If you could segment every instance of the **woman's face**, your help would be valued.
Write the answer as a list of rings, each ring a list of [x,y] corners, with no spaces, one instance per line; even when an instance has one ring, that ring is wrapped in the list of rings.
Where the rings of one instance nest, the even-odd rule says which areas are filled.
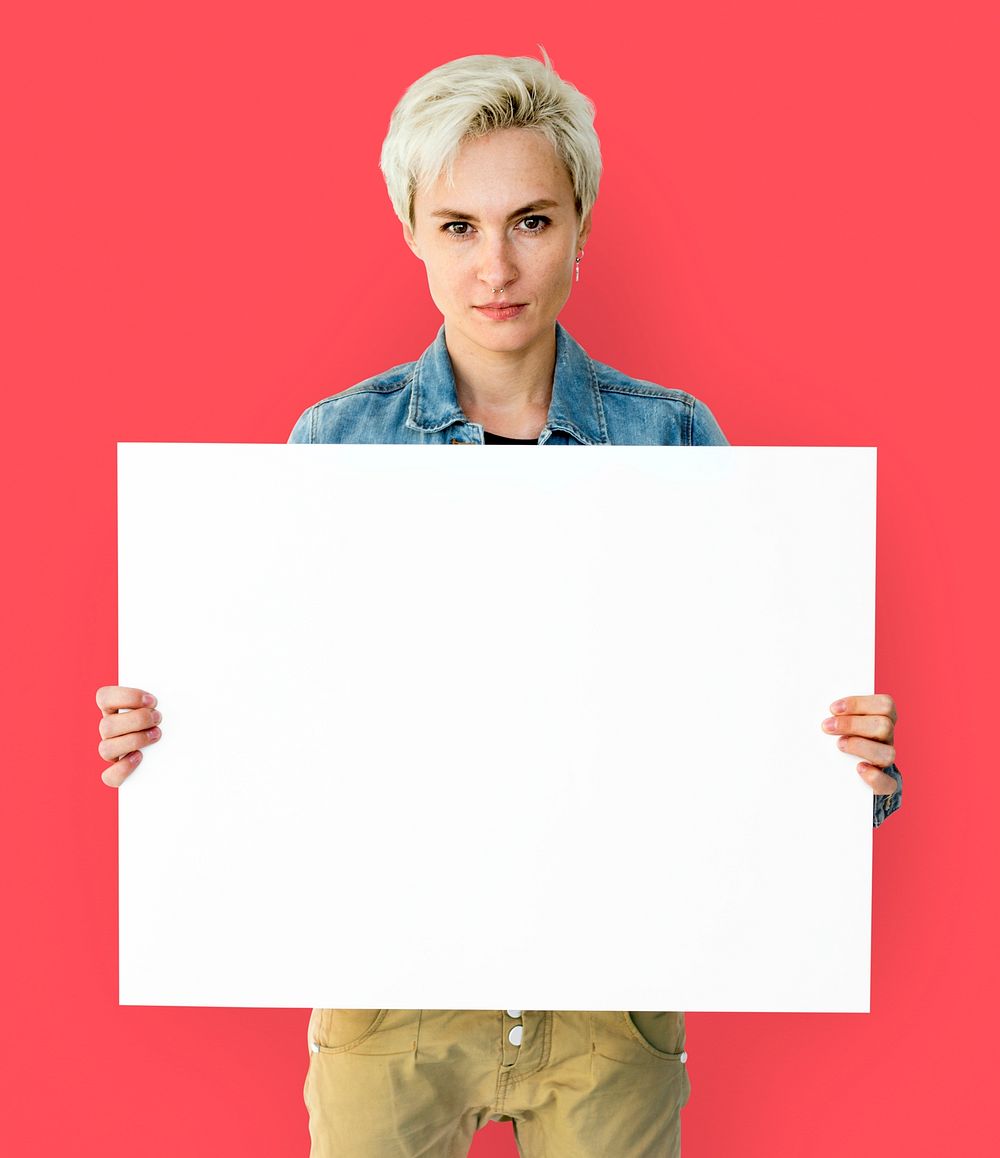
[[[570,175],[546,138],[530,129],[507,129],[463,143],[454,165],[454,186],[447,186],[442,176],[428,190],[416,192],[413,230],[404,224],[404,238],[425,265],[431,297],[444,317],[449,351],[468,350],[519,353],[552,339],[555,321],[570,293],[576,256],[589,234],[589,217],[582,225],[577,217]]]

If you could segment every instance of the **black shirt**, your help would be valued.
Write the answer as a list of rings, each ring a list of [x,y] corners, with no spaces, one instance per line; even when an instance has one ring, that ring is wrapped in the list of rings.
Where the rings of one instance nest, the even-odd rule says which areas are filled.
[[[537,439],[516,439],[503,436],[484,430],[484,444],[537,444]]]

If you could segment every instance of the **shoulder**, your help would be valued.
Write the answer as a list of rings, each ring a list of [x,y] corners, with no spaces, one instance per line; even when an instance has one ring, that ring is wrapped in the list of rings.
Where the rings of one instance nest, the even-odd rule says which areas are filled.
[[[417,362],[413,361],[397,365],[320,400],[307,408],[297,420],[287,441],[291,443],[350,441],[350,435],[360,435],[372,420],[383,422],[387,416],[401,409],[405,412]]]
[[[598,387],[603,394],[619,394],[642,399],[650,399],[656,402],[678,404],[691,407],[697,400],[691,394],[683,390],[665,387],[654,382],[629,376],[614,368],[591,357],[590,363]]]
[[[646,441],[636,436],[646,432],[650,440],[659,443],[690,445],[728,445],[728,441],[709,407],[695,395],[683,389],[667,387],[648,380],[633,377],[591,357],[589,361],[594,383],[599,392],[611,434],[613,425],[623,426],[627,441]]]

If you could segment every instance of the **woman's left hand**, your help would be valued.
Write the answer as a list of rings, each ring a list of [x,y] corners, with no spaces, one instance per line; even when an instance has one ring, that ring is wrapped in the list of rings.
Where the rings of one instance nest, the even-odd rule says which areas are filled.
[[[868,696],[846,697],[830,705],[833,716],[823,721],[822,726],[825,731],[839,736],[838,745],[841,750],[863,758],[857,766],[858,775],[872,788],[874,794],[891,794],[897,786],[894,778],[882,770],[895,762],[893,737],[897,714],[893,698],[885,693]]]

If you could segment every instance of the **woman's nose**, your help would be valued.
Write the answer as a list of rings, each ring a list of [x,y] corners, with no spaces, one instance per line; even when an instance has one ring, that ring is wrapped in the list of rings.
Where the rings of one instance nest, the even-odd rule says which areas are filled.
[[[480,281],[491,289],[497,289],[513,281],[518,273],[509,240],[505,237],[488,242],[481,251],[481,257],[478,274]]]

